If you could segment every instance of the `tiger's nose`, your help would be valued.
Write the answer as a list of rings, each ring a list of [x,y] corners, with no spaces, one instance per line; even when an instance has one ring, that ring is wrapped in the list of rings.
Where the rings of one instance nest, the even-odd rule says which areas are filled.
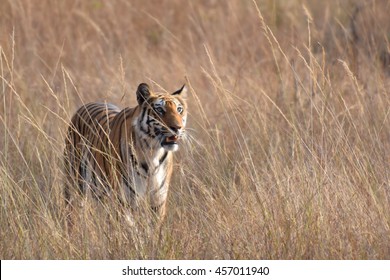
[[[178,125],[172,125],[174,126],[169,126],[170,130],[174,132],[176,135],[182,128],[182,126]]]

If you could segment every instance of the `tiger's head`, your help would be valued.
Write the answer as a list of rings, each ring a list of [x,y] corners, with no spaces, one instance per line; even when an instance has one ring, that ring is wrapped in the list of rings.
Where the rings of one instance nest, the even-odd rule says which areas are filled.
[[[183,96],[186,90],[184,85],[176,91],[170,94],[157,94],[151,91],[149,86],[145,83],[141,83],[138,87],[136,95],[140,111],[139,127],[142,133],[155,140],[155,142],[166,150],[171,151],[177,151],[179,147],[179,141],[184,135],[187,116],[187,106]]]

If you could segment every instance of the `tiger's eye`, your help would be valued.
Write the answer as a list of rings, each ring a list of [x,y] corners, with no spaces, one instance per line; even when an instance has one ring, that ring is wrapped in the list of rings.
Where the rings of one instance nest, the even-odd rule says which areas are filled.
[[[161,107],[157,107],[156,109],[155,107],[155,111],[160,114],[163,114],[164,112],[164,111]]]
[[[180,113],[180,115],[183,111],[183,107],[179,106],[177,109],[178,113]]]

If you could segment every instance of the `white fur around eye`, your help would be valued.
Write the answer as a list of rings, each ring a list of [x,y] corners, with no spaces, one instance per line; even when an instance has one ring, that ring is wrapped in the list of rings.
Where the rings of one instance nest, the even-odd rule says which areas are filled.
[[[156,106],[161,106],[161,107],[165,106],[165,100],[161,99],[158,99],[155,103]]]

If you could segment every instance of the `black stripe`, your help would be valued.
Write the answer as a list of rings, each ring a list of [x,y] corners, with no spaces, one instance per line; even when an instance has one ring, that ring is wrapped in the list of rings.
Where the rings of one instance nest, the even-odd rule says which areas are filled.
[[[92,185],[96,187],[97,187],[96,180],[96,172],[94,168],[92,171]],[[93,191],[95,188],[92,188]]]
[[[68,139],[68,140],[73,148],[76,150],[76,136],[77,134],[73,124],[72,123],[69,127],[69,133],[68,131],[69,138],[72,137],[72,140]],[[74,142],[71,142],[72,141]]]
[[[149,169],[149,168],[147,164],[145,163],[141,163],[141,168],[144,169],[147,174]]]
[[[151,118],[150,119],[150,115],[147,116],[146,124],[149,126],[151,125],[149,124],[155,120]]]
[[[81,159],[79,167],[79,176],[80,176],[82,180],[79,184],[79,188],[81,192],[81,193],[85,194],[85,188],[83,186],[83,181],[86,181],[86,168],[85,163],[83,159]]]
[[[79,133],[80,140],[85,134],[85,128],[87,125],[86,126],[86,122],[83,118],[80,117],[79,121],[78,119],[78,126],[77,131],[75,131],[78,135]]]
[[[101,149],[98,150],[103,150],[104,148],[104,152],[102,151],[100,151],[102,157],[104,170],[104,176],[107,177],[108,171],[110,167],[110,165],[107,169],[107,161],[112,161],[113,159],[110,152],[108,151],[108,147],[104,147],[108,145],[108,143],[103,143],[109,141],[105,141],[102,143],[101,143],[102,145]],[[110,164],[115,166],[114,162],[111,162]],[[106,182],[109,182],[107,181],[109,180],[105,179]],[[103,139],[107,140],[107,137]],[[102,141],[102,140],[99,141],[103,142]]]
[[[125,185],[135,197],[136,193],[135,191],[131,186],[129,181],[123,174],[122,176],[122,180],[124,181]]]
[[[141,120],[143,120],[144,119],[147,108],[143,108],[143,110],[141,116]]]
[[[150,119],[150,115],[148,113],[147,118],[147,122],[146,120],[147,128],[147,132],[146,132],[150,137],[151,135],[151,129],[150,122],[152,122],[148,119]]]
[[[122,140],[122,129],[124,120],[123,122],[122,120],[122,122],[119,126],[119,137],[118,135],[119,144],[118,142],[119,148],[119,155],[122,163],[124,163],[124,159],[123,157],[124,155],[122,153],[122,146],[121,148],[122,143],[121,138]]]
[[[144,120],[147,109],[148,108],[143,108],[142,115],[141,113],[140,126],[140,130],[145,134],[149,135],[150,128],[148,127],[150,126],[147,126],[147,130],[146,131],[142,124],[143,119]]]
[[[121,122],[119,125],[119,155],[122,163],[125,163],[125,159],[124,156],[125,156],[122,152],[121,144],[123,136],[122,137],[123,132],[123,128],[126,124],[127,126],[127,121],[126,123],[128,117],[126,116],[125,115],[125,110],[123,110],[123,119],[122,117]],[[127,143],[126,141],[125,146],[126,144],[125,151],[126,155],[128,154]],[[130,154],[132,163],[134,163],[133,156],[130,152]],[[125,136],[127,139],[127,134]]]
[[[140,128],[141,132],[142,132],[147,135],[149,135],[147,130],[144,129],[141,123]]]
[[[150,149],[151,148],[147,140],[145,138],[143,141],[147,148]]]
[[[163,188],[165,184],[167,176],[166,172],[163,180],[161,184],[160,185],[159,189]]]
[[[160,158],[159,163],[160,165],[164,162],[167,157],[168,153],[167,151],[164,151],[164,155]]]

